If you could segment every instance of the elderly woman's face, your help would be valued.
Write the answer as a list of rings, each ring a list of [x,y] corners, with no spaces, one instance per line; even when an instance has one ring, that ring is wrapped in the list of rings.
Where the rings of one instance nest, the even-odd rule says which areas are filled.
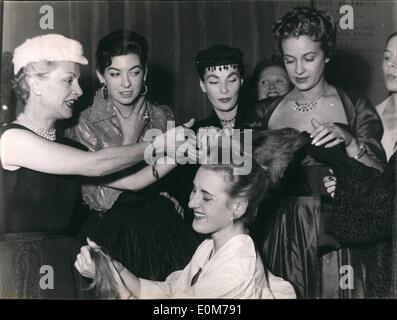
[[[282,67],[276,66],[269,66],[264,69],[260,74],[257,85],[258,93],[258,100],[261,100],[270,97],[280,96],[286,94],[289,90],[290,84],[287,73]]]
[[[201,167],[197,173],[193,183],[193,189],[190,196],[189,206],[194,212],[193,229],[197,232],[203,234],[213,234],[217,233],[222,234],[227,234],[227,230],[231,227],[232,223],[233,212],[230,207],[231,200],[225,191],[226,183],[224,173],[212,171]]]
[[[385,81],[386,86],[389,92],[397,93],[397,36],[393,36],[387,43],[384,53],[383,64],[383,70]]]
[[[243,81],[241,78],[239,70],[234,68],[230,64],[226,70],[223,66],[217,67],[214,71],[205,70],[204,79],[200,81],[200,86],[203,92],[206,93],[209,100],[214,108],[222,112],[227,112],[233,110],[237,104],[240,89]]]
[[[308,36],[303,35],[296,38],[289,38],[282,40],[282,48],[284,61],[289,78],[294,85],[301,91],[306,91],[315,87],[323,78],[325,64],[330,60],[325,57],[324,51],[321,48],[320,42],[314,41]]]
[[[113,57],[111,65],[106,68],[103,75],[96,73],[101,81],[106,83],[109,94],[115,104],[126,106],[132,105],[140,94],[146,75],[144,66],[142,66],[139,56],[136,54],[130,53],[130,54]]]
[[[55,119],[66,119],[72,116],[73,103],[82,95],[82,91],[79,85],[78,80],[80,75],[79,66],[78,64],[71,62],[57,62],[57,67],[50,72],[41,77],[37,78],[39,87],[40,98],[40,102],[44,109],[50,113]]]

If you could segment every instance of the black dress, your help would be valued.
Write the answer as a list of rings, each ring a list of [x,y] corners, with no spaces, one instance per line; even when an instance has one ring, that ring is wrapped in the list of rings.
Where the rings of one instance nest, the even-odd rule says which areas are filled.
[[[88,285],[73,266],[80,246],[73,236],[73,215],[76,203],[79,198],[80,186],[78,180],[71,176],[63,176],[43,173],[24,168],[12,171],[1,168],[2,190],[3,201],[2,214],[2,238],[0,242],[0,298],[39,299],[72,299],[85,298],[86,294],[82,289]],[[73,145],[77,144],[66,139],[56,138],[58,143]],[[10,124],[3,132],[8,129],[15,128],[29,130],[24,127],[16,124]]]
[[[275,214],[275,221],[270,232],[268,227],[263,229],[267,232],[264,242],[258,244],[262,249],[265,264],[272,273],[289,281],[293,284],[299,298],[338,298],[359,297],[363,296],[365,272],[360,251],[344,247],[326,232],[332,219],[333,210],[332,199],[326,191],[322,181],[324,176],[330,175],[329,171],[330,167],[319,162],[307,155],[300,164],[286,174],[278,205]],[[367,99],[337,88],[337,91],[346,112],[348,123],[347,129],[356,137],[358,141],[365,144],[368,149],[368,155],[380,164],[384,158],[384,153],[380,143],[382,132],[381,122],[374,109]],[[255,129],[267,129],[272,114],[284,97],[264,99],[259,103],[254,111],[246,120],[246,125]],[[345,270],[343,266],[351,266],[354,270],[354,286],[340,286]]]
[[[134,191],[120,190],[103,185],[103,181],[113,181],[119,178],[128,176],[147,164],[141,163],[124,170],[104,177],[89,179],[83,182],[83,199],[90,209],[90,218],[84,225],[79,235],[79,240],[85,245],[87,237],[106,249],[111,257],[121,262],[126,268],[139,277],[152,280],[163,281],[171,272],[182,269],[187,265],[194,253],[199,242],[175,209],[173,202],[159,194],[160,189],[158,184],[161,180],[140,191]],[[93,106],[82,112],[76,126],[70,129],[67,133],[70,138],[83,144],[91,151],[97,151],[110,146],[121,146],[123,135],[119,121],[113,109],[101,95],[97,93],[93,102]],[[141,142],[148,129],[158,129],[164,133],[168,121],[173,120],[173,114],[167,106],[154,104],[146,100],[150,118],[139,139]]]

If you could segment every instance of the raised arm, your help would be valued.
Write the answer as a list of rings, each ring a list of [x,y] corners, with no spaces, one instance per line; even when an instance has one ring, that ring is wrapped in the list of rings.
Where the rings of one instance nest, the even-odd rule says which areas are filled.
[[[109,174],[126,168],[143,160],[144,152],[145,148],[149,145],[149,142],[143,142],[135,145],[116,147],[110,147],[94,152],[88,152],[60,144],[45,140],[30,132],[22,129],[8,129],[2,136],[0,142],[1,154],[1,161],[4,168],[14,170],[20,167],[24,167],[32,170],[54,174],[97,176]]]
[[[172,158],[168,157],[160,158],[154,169],[152,166],[147,166],[143,168],[138,171],[127,176],[107,183],[102,183],[102,185],[118,189],[125,190],[129,190],[134,191],[142,189],[148,186],[157,181],[153,170],[156,170],[158,174],[158,178],[162,178],[178,165],[176,163]]]
[[[93,176],[100,176],[105,175],[122,170],[143,160],[146,147],[149,147],[150,142],[142,142],[137,144],[124,146],[106,148],[95,152],[87,152],[45,140],[28,131],[20,129],[9,129],[3,133],[0,142],[0,152],[1,162],[4,168],[10,170],[14,170],[23,167],[42,172],[57,174]],[[173,136],[183,135],[185,131],[185,127],[180,126],[170,130],[161,137],[155,139],[155,148],[158,154],[164,153],[166,147],[169,154],[174,155],[176,149],[185,141],[177,141],[174,139],[167,139],[167,134]],[[190,126],[194,123],[192,120],[186,125]],[[168,141],[166,145],[161,141]]]

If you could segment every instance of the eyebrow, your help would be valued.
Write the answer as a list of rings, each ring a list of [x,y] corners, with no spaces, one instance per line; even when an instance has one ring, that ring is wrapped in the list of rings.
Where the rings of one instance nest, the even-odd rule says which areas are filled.
[[[203,194],[204,193],[208,195],[213,196],[215,196],[209,192],[205,190],[201,190]]]
[[[319,53],[315,52],[309,51],[311,52],[308,52],[302,55],[305,56],[311,54],[317,54]],[[295,57],[287,54],[284,54],[284,57],[296,58]]]
[[[132,67],[128,70],[130,71],[136,68],[142,69],[144,68],[140,65],[136,65]],[[114,67],[108,67],[107,70],[109,71],[113,70],[117,71],[121,71],[122,70]]]
[[[75,73],[70,71],[65,71],[68,73],[74,76],[74,77],[78,77],[79,76]]]
[[[207,80],[208,79],[212,77],[213,77],[217,79],[221,78],[216,75],[212,74],[211,74],[207,76]]]
[[[237,72],[233,72],[231,73],[226,77],[229,78],[233,76],[239,76],[239,74]],[[211,74],[207,76],[207,79],[211,77],[215,77],[215,78],[219,79],[220,77],[214,74]]]

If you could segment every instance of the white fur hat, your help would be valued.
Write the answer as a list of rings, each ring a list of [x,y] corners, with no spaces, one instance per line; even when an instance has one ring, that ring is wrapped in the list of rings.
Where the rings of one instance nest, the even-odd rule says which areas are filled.
[[[68,61],[86,65],[88,64],[88,60],[83,56],[83,49],[81,43],[75,40],[71,39],[59,34],[48,34],[28,39],[14,50],[13,65],[14,63],[14,74],[16,75],[23,67],[32,62],[38,62],[42,60],[53,61]]]

